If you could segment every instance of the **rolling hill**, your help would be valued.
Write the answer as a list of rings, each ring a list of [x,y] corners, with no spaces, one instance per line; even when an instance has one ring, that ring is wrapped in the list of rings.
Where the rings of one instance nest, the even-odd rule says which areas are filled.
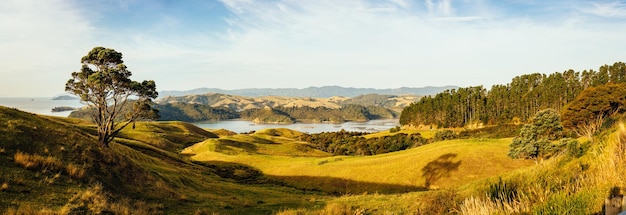
[[[260,131],[251,135],[239,135],[202,142],[183,150],[183,153],[192,155],[192,159],[200,161],[217,161],[239,163],[255,167],[259,169],[268,175],[296,187],[319,190],[330,193],[342,194],[379,193],[401,193],[411,191],[421,191],[433,188],[450,188],[532,165],[533,161],[515,160],[511,159],[506,156],[510,139],[497,139],[481,140],[477,139],[444,141],[430,144],[407,150],[372,156],[355,157],[345,156],[334,157],[300,156],[281,153],[263,153],[264,157],[250,152],[250,148],[265,148],[268,143],[250,138],[260,138],[264,140],[278,137],[265,135],[269,131]],[[225,150],[219,148],[234,140],[247,143],[238,145],[228,144],[233,149]],[[295,141],[285,137],[280,137],[284,144]]]
[[[604,199],[623,194],[626,165],[626,128],[622,122],[603,129],[592,142],[582,139],[580,144],[568,145],[564,151],[545,161],[512,160],[506,156],[511,138],[497,139],[486,138],[446,140],[396,152],[371,156],[333,156],[315,149],[308,143],[294,140],[302,134],[286,129],[268,129],[249,134],[235,134],[223,130],[207,131],[183,122],[142,122],[124,131],[107,150],[96,146],[94,125],[78,119],[40,116],[0,106],[0,211],[6,214],[86,214],[90,213],[137,214],[355,214],[442,214],[449,213],[472,214],[482,213],[491,214],[533,213],[538,214],[602,214]]]
[[[126,129],[107,150],[98,147],[94,139],[95,130],[91,124],[75,119],[40,116],[0,106],[0,212],[21,214],[57,213],[64,214],[106,213],[123,214],[189,214],[202,212],[233,213],[270,213],[286,207],[310,207],[321,203],[310,199],[319,199],[318,195],[287,187],[267,179],[257,170],[243,165],[226,162],[193,162],[177,152],[194,143],[218,137],[216,135],[186,123],[173,122],[153,123],[138,123],[135,130]]]
[[[301,89],[293,88],[256,88],[246,89],[226,90],[215,88],[201,88],[184,91],[160,91],[160,97],[193,95],[198,94],[216,93],[233,95],[254,97],[271,96],[296,97],[330,98],[335,96],[346,97],[355,97],[360,95],[371,94],[398,95],[417,95],[422,96],[429,95],[433,95],[448,89],[456,89],[456,86],[429,87],[415,88],[406,87],[391,89],[358,88],[348,88],[336,86],[325,86],[321,87],[310,87]]]
[[[252,109],[261,109],[267,107],[273,108],[282,107],[288,108],[293,107],[309,107],[314,108],[321,107],[333,109],[338,109],[345,105],[357,105],[382,107],[391,109],[397,112],[401,111],[405,107],[414,102],[418,101],[422,97],[417,95],[391,95],[369,94],[360,95],[353,97],[347,97],[335,96],[327,98],[319,97],[294,97],[274,96],[252,97],[215,93],[200,94],[179,96],[172,96],[164,97],[156,101],[157,104],[180,103],[207,105],[213,108],[223,108],[235,111],[240,111]]]

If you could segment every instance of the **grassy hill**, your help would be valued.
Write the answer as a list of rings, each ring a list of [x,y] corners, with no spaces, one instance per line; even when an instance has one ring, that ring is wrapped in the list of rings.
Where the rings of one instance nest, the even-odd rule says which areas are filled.
[[[96,145],[92,126],[80,120],[40,116],[0,106],[0,212],[31,214],[45,211],[64,214],[71,213],[93,213],[108,212],[123,214],[130,211],[134,214],[189,214],[202,211],[224,213],[267,213],[289,207],[308,207],[319,204],[317,195],[282,186],[265,178],[259,171],[242,165],[224,162],[193,162],[178,154],[178,150],[191,143],[217,137],[213,134],[185,123],[138,123],[135,130],[128,129],[107,149],[101,149]]]
[[[267,148],[267,142],[253,139],[259,137],[268,138],[259,134],[254,134],[214,139],[200,143],[185,149],[183,153],[193,154],[192,159],[202,161],[219,161],[245,164],[259,169],[268,175],[296,187],[313,189],[338,194],[359,194],[364,192],[375,193],[400,193],[410,191],[427,190],[433,188],[440,189],[454,187],[534,164],[532,161],[518,160],[512,160],[506,156],[510,139],[481,139],[442,141],[403,151],[372,156],[356,157],[313,157],[306,154],[291,154],[281,153],[276,150],[272,153],[251,153],[251,149]],[[291,140],[287,137],[281,137],[282,144],[288,144]],[[226,150],[219,147],[228,144],[231,149]],[[237,139],[239,144],[229,144],[233,139]]]
[[[441,141],[402,151],[372,156],[333,156],[315,149],[308,143],[294,140],[302,133],[286,129],[268,129],[249,134],[234,134],[225,130],[207,131],[182,122],[143,122],[123,131],[109,149],[102,149],[95,144],[95,128],[88,122],[76,119],[40,116],[0,106],[0,212],[7,214],[81,214],[90,213],[139,214],[200,214],[207,213],[230,214],[408,214],[591,214],[603,212],[603,204],[606,197],[624,194],[626,171],[626,127],[620,123],[604,130],[591,142],[581,139],[579,145],[571,145],[554,157],[537,164],[527,160],[513,160],[506,157],[511,139],[479,138]],[[368,137],[392,135],[386,131]]]

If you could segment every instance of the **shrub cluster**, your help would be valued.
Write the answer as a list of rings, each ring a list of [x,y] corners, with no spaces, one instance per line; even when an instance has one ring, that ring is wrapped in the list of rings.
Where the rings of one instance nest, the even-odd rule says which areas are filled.
[[[365,138],[366,132],[350,132],[343,130],[336,132],[325,132],[314,134],[306,134],[301,136],[300,140],[312,143],[314,145],[319,149],[336,155],[372,155],[385,153],[402,150],[409,148],[426,144],[430,142],[430,140],[422,137],[419,133],[407,135],[408,134],[399,133],[392,136],[377,137],[371,138]]]

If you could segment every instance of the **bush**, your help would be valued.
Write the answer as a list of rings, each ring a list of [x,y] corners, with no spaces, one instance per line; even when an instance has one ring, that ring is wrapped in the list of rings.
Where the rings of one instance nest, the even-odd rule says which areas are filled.
[[[399,126],[395,126],[395,127],[390,129],[389,132],[391,133],[395,133],[401,131],[401,127]]]
[[[578,158],[584,155],[587,150],[588,150],[589,146],[589,142],[581,143],[576,139],[566,138],[564,138],[560,140],[560,145],[567,149],[566,150],[567,155],[573,158]]]
[[[445,129],[446,130],[441,130],[436,132],[434,137],[435,141],[452,140],[458,138],[458,136],[455,132],[451,130]]]

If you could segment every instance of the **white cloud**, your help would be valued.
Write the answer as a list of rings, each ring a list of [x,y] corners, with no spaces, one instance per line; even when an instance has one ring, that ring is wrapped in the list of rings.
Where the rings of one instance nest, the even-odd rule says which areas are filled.
[[[58,0],[43,1],[4,0],[0,2],[0,33],[0,46],[3,50],[0,54],[0,65],[2,65],[0,72],[0,85],[6,90],[10,90],[13,95],[42,94],[41,89],[36,86],[48,85],[52,82],[56,83],[60,92],[63,90],[65,81],[70,78],[69,73],[78,67],[80,53],[85,51],[85,46],[92,37],[91,33],[94,29],[87,21],[83,19],[79,11],[74,10],[74,7],[67,2]]]
[[[626,36],[625,25],[617,22],[602,22],[577,15],[581,10],[552,10],[542,17],[533,17],[521,11],[518,16],[510,16],[509,10],[482,0],[389,0],[385,1],[365,0],[318,0],[314,1],[282,0],[264,1],[242,0],[220,0],[229,11],[229,17],[211,17],[228,22],[225,29],[198,28],[178,32],[167,29],[186,24],[188,20],[167,13],[146,23],[136,24],[137,28],[96,27],[92,25],[107,21],[107,13],[93,13],[75,8],[82,8],[62,0],[38,2],[12,0],[0,2],[0,43],[7,51],[0,53],[0,87],[30,94],[55,93],[61,92],[70,72],[79,68],[78,59],[95,46],[110,47],[122,52],[126,63],[134,74],[133,79],[155,79],[159,90],[188,89],[200,87],[214,87],[230,89],[256,87],[299,87],[334,85],[353,87],[391,88],[407,86],[448,85],[490,85],[496,83],[505,83],[515,76],[532,72],[548,73],[571,68],[579,70],[593,68],[602,64],[623,61],[622,51],[626,46],[622,41]],[[139,3],[130,0],[117,2],[110,10],[126,8],[130,10]],[[34,83],[39,89],[23,84],[27,78],[36,79]],[[530,7],[544,7],[544,3]]]
[[[245,75],[253,80],[262,80],[266,76],[286,78],[293,73],[309,76],[334,77],[317,81],[311,78],[308,85],[327,85],[332,84],[365,87],[393,87],[455,84],[466,85],[505,83],[517,75],[533,72],[552,72],[568,68],[578,68],[585,69],[618,60],[619,53],[610,51],[591,56],[583,52],[599,52],[603,49],[611,49],[616,43],[621,44],[617,38],[626,32],[609,28],[602,24],[596,26],[594,32],[587,32],[588,25],[568,19],[561,21],[539,20],[539,22],[522,17],[501,17],[494,7],[487,7],[483,1],[466,1],[460,2],[427,0],[423,2],[425,11],[394,1],[380,3],[372,1],[320,1],[286,1],[260,2],[224,1],[236,16],[230,18],[233,29],[227,37],[230,47],[216,54],[212,69]],[[293,81],[292,87],[304,87],[301,81]],[[460,4],[472,11],[456,11]],[[262,87],[259,82],[247,84]],[[239,86],[247,81],[238,79]],[[376,8],[388,8],[383,11]]]
[[[615,1],[613,2],[604,3],[592,2],[591,4],[592,8],[588,10],[585,11],[592,14],[593,14],[597,16],[606,17],[615,17],[626,18],[626,3],[619,1]]]

